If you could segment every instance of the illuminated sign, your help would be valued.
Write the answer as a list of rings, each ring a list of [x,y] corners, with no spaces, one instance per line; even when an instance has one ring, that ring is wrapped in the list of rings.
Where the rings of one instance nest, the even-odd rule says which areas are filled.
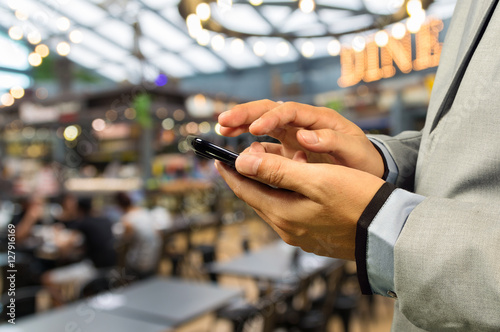
[[[415,34],[415,53],[412,49],[412,34],[407,32],[401,39],[397,39],[390,37],[387,45],[380,47],[372,40],[366,43],[366,47],[361,51],[358,52],[351,48],[343,48],[340,54],[341,72],[341,76],[338,80],[339,87],[347,87],[352,86],[362,81],[369,82],[391,77],[396,74],[396,65],[402,73],[408,73],[413,70],[417,71],[438,66],[443,43],[439,43],[439,34],[443,27],[443,21],[434,19],[423,25],[419,31]]]

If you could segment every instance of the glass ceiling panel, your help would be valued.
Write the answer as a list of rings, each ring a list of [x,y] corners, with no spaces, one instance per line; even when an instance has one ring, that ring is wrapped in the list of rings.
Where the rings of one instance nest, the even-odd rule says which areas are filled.
[[[234,4],[230,12],[223,13],[218,8],[216,4],[212,3],[211,5],[212,15],[215,20],[227,28],[233,30],[246,33],[257,34],[268,34],[272,32],[272,28],[266,21],[252,6],[239,4]]]
[[[354,10],[360,10],[364,8],[364,5],[362,0],[348,0],[350,1],[342,0],[318,0],[315,2],[319,5],[320,5],[338,8],[344,8]]]
[[[4,71],[0,71],[0,90],[8,90],[12,88],[14,86],[20,86],[24,88],[26,88],[30,86],[31,82],[30,77],[26,75],[22,74],[12,73]]]
[[[225,48],[221,51],[217,53],[220,56],[226,61],[233,67],[239,69],[247,68],[257,66],[263,64],[263,61],[253,53],[251,47],[248,43],[244,43],[244,47],[241,49],[232,47],[232,43],[234,39],[226,39]]]
[[[74,20],[80,24],[91,27],[93,27],[97,25],[107,18],[108,14],[104,10],[97,6],[86,0],[69,0],[63,4],[63,2],[54,1],[46,0],[40,0],[43,2],[48,3],[54,6],[56,10],[60,11],[65,14],[71,19]]]
[[[85,46],[80,44],[77,44],[72,46],[71,52],[68,54],[69,59],[87,68],[94,69],[98,68],[103,65],[103,58],[95,53],[91,51]]]
[[[280,31],[286,33],[293,33],[297,32],[306,26],[313,24],[317,22],[317,15],[312,13],[310,14],[304,14],[300,9],[296,9],[286,20],[282,25]]]
[[[299,55],[295,49],[291,44],[280,38],[257,38],[253,37],[248,39],[253,48],[257,42],[263,42],[265,46],[265,53],[261,58],[266,62],[272,64],[295,61],[299,59]],[[286,43],[288,47],[286,47],[287,52],[282,51],[282,42]]]
[[[100,74],[111,79],[112,80],[116,82],[121,82],[129,79],[129,76],[126,69],[122,66],[111,64],[106,64],[105,66],[99,67],[99,68],[95,70]]]
[[[10,68],[20,70],[28,70],[30,67],[27,59],[29,52],[28,48],[21,44],[17,43],[6,37],[0,34],[0,67]]]
[[[373,17],[368,14],[364,14],[366,15],[361,15],[349,17],[344,18],[335,20],[329,27],[329,31],[332,33],[338,33],[336,34],[344,33],[355,30],[364,28],[368,26],[373,23]]]
[[[181,57],[186,59],[194,66],[199,70],[204,73],[212,73],[221,71],[225,69],[224,63],[215,56],[209,51],[205,48],[200,46],[195,46],[188,49],[181,53]]]
[[[133,44],[134,35],[134,31],[132,27],[124,22],[112,19],[108,19],[95,29],[102,35],[114,41],[123,47],[129,50],[132,50]]]
[[[275,6],[267,5],[259,8],[259,9],[262,14],[274,27],[278,27],[282,25],[284,21],[285,21],[292,11],[293,10],[289,7],[283,6]]]
[[[188,45],[193,43],[192,39],[184,34],[161,18],[156,14],[149,11],[145,11],[140,13],[139,20],[142,32],[156,41],[166,48],[173,51],[179,51],[185,49]]]
[[[177,7],[179,0],[142,0],[143,3],[154,9],[158,10],[162,10],[167,7]]]
[[[170,75],[175,77],[179,77],[190,76],[196,74],[192,67],[183,60],[177,56],[171,53],[163,52],[164,53],[159,53],[150,59],[151,62],[156,65],[159,69],[164,71],[165,74]]]
[[[88,50],[100,55],[107,59],[111,59],[112,61],[119,62],[123,57],[127,56],[129,52],[115,45],[101,37],[95,34],[90,31],[85,32],[83,40],[81,44],[88,49]]]

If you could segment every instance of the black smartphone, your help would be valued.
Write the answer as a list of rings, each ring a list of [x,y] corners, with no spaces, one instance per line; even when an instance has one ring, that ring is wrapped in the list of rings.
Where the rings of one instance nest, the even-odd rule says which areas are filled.
[[[235,161],[239,154],[229,150],[222,147],[211,142],[196,136],[189,135],[187,138],[187,142],[196,155],[206,158],[211,159],[217,159],[235,169]]]

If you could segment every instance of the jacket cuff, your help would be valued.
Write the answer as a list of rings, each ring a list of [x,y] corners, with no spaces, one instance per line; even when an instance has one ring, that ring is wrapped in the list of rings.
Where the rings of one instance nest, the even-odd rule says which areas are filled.
[[[357,223],[355,242],[355,255],[358,279],[362,293],[369,296],[372,292],[368,277],[366,260],[367,254],[367,248],[368,228],[372,222],[391,194],[397,187],[395,185],[385,182],[374,196],[363,212]]]

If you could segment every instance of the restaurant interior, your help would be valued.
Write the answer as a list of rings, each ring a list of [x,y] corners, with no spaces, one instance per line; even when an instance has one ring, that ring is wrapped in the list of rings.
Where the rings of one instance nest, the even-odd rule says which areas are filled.
[[[223,137],[217,122],[218,115],[241,103],[262,99],[299,102],[333,109],[369,133],[392,135],[422,128],[443,42],[456,0],[36,0],[1,0],[0,7],[0,236],[1,274],[0,331],[122,331],[158,332],[163,331],[314,331],[376,332],[390,330],[394,300],[377,295],[361,295],[354,262],[316,255],[285,243],[246,203],[236,197],[218,173],[212,160],[201,158],[190,149],[188,135],[199,136],[239,153],[255,141],[276,141],[266,136]]]

